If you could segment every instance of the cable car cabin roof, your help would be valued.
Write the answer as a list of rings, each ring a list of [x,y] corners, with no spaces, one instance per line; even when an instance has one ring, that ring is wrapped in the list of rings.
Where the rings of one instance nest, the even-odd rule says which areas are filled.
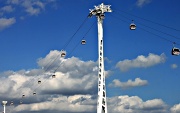
[[[180,54],[180,50],[179,49],[174,47],[171,52],[172,55],[174,55],[178,56]]]

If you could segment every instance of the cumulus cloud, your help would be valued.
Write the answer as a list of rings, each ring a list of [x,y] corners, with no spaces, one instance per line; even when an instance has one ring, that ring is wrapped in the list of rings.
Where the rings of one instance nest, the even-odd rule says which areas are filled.
[[[172,64],[171,67],[173,69],[175,69],[179,66],[176,64]]]
[[[91,112],[89,113],[95,112],[95,106],[96,100],[90,95],[75,95],[71,96],[68,96],[70,97],[64,96],[60,96],[53,98],[49,98],[48,101],[46,101],[38,103],[26,104],[20,105],[14,108],[16,112],[23,111],[29,112],[42,111],[51,112],[49,111],[59,112],[57,111],[62,112],[68,113],[77,112],[82,113],[87,112]]]
[[[180,103],[175,105],[170,109],[171,113],[180,113]]]
[[[143,86],[148,84],[148,81],[146,80],[141,80],[140,78],[136,78],[133,82],[133,80],[129,80],[126,82],[121,82],[120,80],[116,79],[113,80],[112,83],[109,84],[110,87],[119,87],[123,89],[135,87]]]
[[[38,0],[8,0],[7,3],[11,5],[11,4],[14,5],[18,6],[25,9],[23,10],[30,15],[37,15],[41,13],[45,8],[46,5],[52,3],[57,2],[54,0],[48,0],[44,1]]]
[[[41,110],[54,111],[60,111],[73,112],[75,111],[84,113],[85,112],[91,111],[91,112],[95,110],[94,105],[96,102],[96,97],[92,96],[97,94],[97,75],[98,73],[97,62],[89,61],[82,61],[75,57],[64,59],[66,58],[59,57],[62,51],[55,50],[50,52],[47,56],[38,60],[39,67],[45,67],[42,69],[20,70],[15,72],[13,71],[9,71],[1,73],[0,86],[0,99],[14,100],[15,109],[16,112],[25,111],[37,111]],[[57,75],[55,78],[51,78],[53,74]],[[19,103],[21,100],[23,103],[21,106]],[[41,84],[38,84],[38,81],[41,81]],[[36,92],[36,95],[33,95],[33,92]],[[10,113],[14,112],[9,110]],[[23,98],[22,95],[26,95]],[[61,105],[63,107],[57,107]],[[54,73],[54,69],[56,72]]]
[[[157,55],[150,53],[149,54],[147,57],[142,55],[138,56],[137,58],[132,60],[126,59],[123,61],[119,61],[116,65],[116,67],[120,69],[122,71],[127,71],[132,68],[144,68],[153,66],[158,64],[163,63],[166,61],[166,57],[164,53],[160,54],[162,55]]]
[[[152,1],[150,0],[137,0],[136,5],[139,7],[141,7],[145,5],[150,3]]]
[[[7,3],[12,4],[19,4],[20,0],[7,0]]]
[[[57,56],[62,52],[58,51],[54,50],[56,51],[52,51],[44,58],[42,58],[38,60],[38,65],[46,67],[43,69],[34,69],[26,71],[24,70],[19,71],[15,72],[8,72],[4,74],[6,74],[6,78],[4,78],[3,82],[6,83],[7,81],[6,87],[2,86],[0,86],[1,89],[0,92],[6,94],[7,92],[9,96],[10,97],[16,98],[17,94],[13,94],[18,90],[18,94],[21,95],[23,94],[32,96],[33,92],[36,91],[40,94],[60,94],[64,95],[85,94],[95,94],[97,91],[97,76],[98,70],[96,69],[97,67],[97,63],[92,61],[82,61],[75,57],[65,59],[61,57]],[[54,75],[55,73],[56,77],[54,80],[52,77],[53,73]],[[37,83],[39,79],[42,83],[42,85]],[[11,91],[14,93],[8,93],[9,92],[7,91]],[[53,72],[56,70],[56,73]],[[50,59],[53,58],[55,59]]]
[[[97,104],[97,75],[98,73],[97,62],[89,61],[83,61],[78,58],[74,57],[68,58],[62,58],[57,56],[62,52],[56,50],[52,51],[43,58],[38,59],[38,63],[40,67],[44,67],[43,69],[39,68],[39,69],[24,70],[14,71],[8,71],[0,74],[0,84],[0,100],[8,100],[8,104],[6,108],[8,113],[20,113],[24,112],[29,113],[35,112],[42,113],[47,113],[51,112],[56,113],[62,112],[65,113],[76,113],[74,112],[83,113],[95,113]],[[166,104],[160,99],[155,99],[143,101],[140,97],[136,96],[131,96],[124,95],[120,96],[107,98],[108,106],[108,112],[115,113],[168,113],[168,109]],[[134,81],[130,80],[127,84],[119,81],[120,85],[116,83],[116,85],[130,87],[145,85],[148,82],[137,77]],[[9,106],[11,100],[14,102],[14,106]],[[178,105],[175,106],[170,109],[178,109]],[[52,74],[56,74],[56,78],[52,78]],[[38,84],[38,80],[40,80],[42,84]],[[21,97],[23,93],[26,97]],[[36,92],[36,95],[33,95],[33,92]],[[58,70],[54,73],[55,68]],[[49,67],[47,70],[47,65]],[[22,101],[22,104],[19,103]]]
[[[44,4],[42,2],[38,1],[30,1],[32,0],[29,1],[25,0],[27,1],[23,1],[21,5],[24,7],[26,12],[31,15],[38,15],[43,8],[44,10]]]
[[[12,25],[16,22],[16,19],[14,18],[0,18],[0,30],[2,30],[6,28],[11,26]]]
[[[28,15],[32,16],[37,15],[38,15],[45,10],[46,6],[50,4],[52,4],[52,5],[56,3],[56,0],[44,0],[46,1],[38,0],[8,0],[1,3],[6,4],[0,8],[0,16],[3,18],[0,18],[0,30],[2,30],[9,27],[9,26],[13,25],[16,21],[15,17],[17,18],[16,16],[18,15],[14,15],[14,17],[6,18],[8,16],[5,14],[10,13],[11,13],[12,16],[17,11],[18,11],[18,14],[20,14],[19,18],[22,19],[23,19]],[[25,13],[23,12],[26,12],[26,15],[24,15]],[[18,10],[16,10],[17,8]]]
[[[137,96],[131,96],[131,97],[127,95],[125,95],[123,96],[113,97],[108,99],[108,104],[109,110],[113,113],[165,113],[167,110],[167,105],[160,99],[156,99],[144,101],[140,98]]]
[[[42,113],[40,112],[46,113],[50,112],[59,113],[57,112],[72,113],[76,112],[81,113],[95,113],[96,111],[97,100],[97,96],[87,95],[79,95],[65,96],[59,95],[55,97],[50,97],[45,100],[47,101],[37,102],[38,103],[23,104],[16,106],[14,106],[13,111],[13,113],[16,112],[14,113],[23,112],[21,111],[28,113],[33,112],[37,112]],[[168,106],[160,99],[155,99],[144,101],[139,97],[138,96],[134,96],[122,95],[123,96],[119,96],[107,98],[108,110],[108,112],[115,113],[168,113]],[[7,109],[10,109],[8,106]]]
[[[2,6],[1,11],[9,13],[14,11],[14,7],[13,9],[11,5],[8,5],[3,7]]]

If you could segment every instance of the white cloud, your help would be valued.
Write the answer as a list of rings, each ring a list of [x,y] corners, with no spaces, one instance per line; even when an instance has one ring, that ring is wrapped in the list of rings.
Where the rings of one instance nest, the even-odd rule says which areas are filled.
[[[42,4],[41,6],[44,4],[41,2],[37,1],[35,2],[31,0],[29,1],[25,0],[27,1],[23,1],[21,5],[24,7],[26,12],[31,15],[38,15],[40,13],[41,9],[40,5],[39,4]],[[38,2],[40,3],[38,4],[37,5]]]
[[[46,72],[42,69],[20,70],[15,72],[13,71],[9,71],[1,73],[0,84],[1,82],[0,89],[0,100],[6,99],[9,101],[13,100],[15,106],[7,106],[7,113],[20,113],[24,112],[29,113],[35,112],[42,113],[46,113],[50,112],[57,113],[61,112],[66,113],[71,113],[75,112],[82,113],[96,113],[97,97],[97,75],[98,71],[97,66],[97,62],[89,61],[82,61],[76,57],[68,58],[63,58],[57,57],[62,51],[52,51],[44,58],[39,59],[38,62],[39,66],[46,67],[51,64],[47,63],[53,60],[53,58],[57,58],[55,62],[51,62],[52,64]],[[115,113],[168,113],[169,109],[168,109],[166,104],[160,99],[155,99],[144,101],[138,96],[129,96],[126,95],[122,96],[107,98],[108,106],[108,112]],[[134,87],[139,85],[137,84],[143,85],[147,83],[147,81],[137,78],[135,81],[129,80],[128,85],[124,85],[127,87]],[[56,73],[56,78],[51,77],[53,70],[57,68],[56,66],[60,66]],[[176,107],[172,107],[172,109],[179,109],[177,104]],[[36,91],[37,95],[32,95],[33,91]],[[19,104],[19,100],[23,100],[23,104]],[[38,80],[41,80],[42,84],[37,83]],[[25,94],[25,98],[22,98],[22,94]],[[60,62],[64,59],[63,63]]]
[[[53,3],[57,2],[55,1],[57,0],[48,0],[44,1],[40,0],[8,0],[6,3],[10,5],[14,5],[18,7],[23,8],[22,12],[23,11],[24,11],[28,14],[32,16],[34,15],[38,15],[43,11],[45,10],[46,5]]]
[[[24,18],[30,15],[31,16],[37,15],[36,16],[40,14],[43,10],[44,11],[47,5],[52,5],[52,7],[55,3],[56,5],[56,0],[44,0],[46,1],[38,0],[8,0],[1,3],[5,4],[7,5],[5,5],[0,8],[0,16],[5,18],[3,18],[0,18],[0,30],[2,30],[14,24],[16,21],[15,17],[17,18],[24,19],[26,19]],[[8,18],[5,17],[8,17],[9,15],[7,16],[6,14],[8,13],[12,13],[10,14],[15,16],[14,17]],[[16,12],[17,10],[18,12],[19,17],[17,17]]]
[[[21,111],[22,112],[23,111],[27,113],[34,112],[40,112],[38,113],[45,112],[52,112],[56,113],[61,112],[68,113],[72,113],[76,112],[81,113],[92,113],[96,112],[96,104],[97,102],[96,97],[95,97],[91,95],[74,95],[72,96],[62,96],[50,97],[45,101],[36,103],[26,104],[19,105],[15,107],[13,113],[16,112],[16,113]],[[107,98],[108,106],[108,112],[115,113],[168,113],[168,108],[166,104],[160,99],[155,99],[144,101],[139,97],[138,96],[134,96],[122,95],[124,96],[119,96],[115,97]]]
[[[29,8],[25,9],[27,10],[25,11],[31,15],[38,15],[40,12],[40,8],[27,7]]]
[[[49,100],[47,101],[42,102],[38,103],[26,104],[17,106],[15,109],[16,112],[21,111],[27,111],[25,112],[32,111],[30,112],[39,111],[39,112],[42,111],[43,113],[43,110],[50,111],[56,111],[69,113],[74,112],[84,113],[85,112],[90,112],[95,111],[95,107],[94,105],[95,100],[92,100],[92,96],[88,95],[75,95],[73,96],[68,96],[70,97],[64,96],[59,96],[55,98],[49,98]],[[93,103],[94,104],[89,103],[87,103],[88,100],[88,102],[92,101]]]
[[[19,4],[20,0],[7,0],[7,3],[12,4]]]
[[[0,30],[2,30],[6,28],[11,26],[12,25],[16,22],[16,19],[14,18],[0,18]]]
[[[166,59],[166,57],[164,53],[160,54],[162,55],[157,55],[150,53],[148,53],[150,54],[146,57],[142,55],[138,56],[137,58],[132,60],[126,59],[123,61],[119,61],[116,65],[116,67],[120,69],[122,71],[127,71],[132,68],[144,68],[156,65],[162,63],[164,63]]]
[[[5,12],[9,12],[7,13],[12,12],[14,11],[14,7],[13,9],[11,5],[7,5],[9,6],[5,6],[1,8],[1,11]]]
[[[148,100],[144,102],[142,99],[137,96],[131,96],[131,97],[127,95],[122,96],[114,97],[108,99],[108,105],[109,111],[111,111],[113,113],[165,113],[165,112],[167,113],[167,105],[160,99],[158,99]]]
[[[171,113],[180,113],[180,103],[175,105],[171,108],[170,109]]]
[[[179,66],[176,64],[172,64],[171,67],[173,69],[175,69]]]
[[[117,79],[114,79],[112,83],[109,84],[110,87],[119,87],[124,89],[129,88],[143,86],[148,84],[148,81],[146,80],[141,80],[140,78],[136,78],[134,81],[130,80],[129,80],[126,82],[122,82]]]
[[[75,57],[65,59],[57,56],[62,52],[54,50],[49,53],[45,58],[41,58],[38,62],[40,66],[45,66],[44,70],[42,69],[37,69],[27,70],[29,71],[22,70],[15,72],[8,72],[4,73],[4,74],[6,78],[1,82],[0,83],[8,83],[4,86],[0,85],[1,91],[0,89],[0,93],[8,94],[8,97],[17,98],[17,95],[22,95],[24,93],[29,96],[32,97],[32,95],[33,91],[38,89],[37,93],[44,94],[62,94],[66,95],[83,94],[92,94],[96,93],[97,89],[97,76],[98,70],[94,69],[97,68],[97,63],[92,61],[88,61],[86,62],[82,61]],[[55,70],[56,70],[56,78],[54,79],[51,77]],[[38,79],[42,81],[42,85],[38,85],[37,83]],[[11,90],[12,94],[7,92]],[[18,93],[19,94],[14,93],[17,93],[16,90],[18,90]],[[55,61],[53,60],[56,59]],[[48,66],[48,71],[47,69]]]
[[[136,4],[138,7],[142,7],[142,6],[150,3],[152,1],[150,0],[137,0]]]

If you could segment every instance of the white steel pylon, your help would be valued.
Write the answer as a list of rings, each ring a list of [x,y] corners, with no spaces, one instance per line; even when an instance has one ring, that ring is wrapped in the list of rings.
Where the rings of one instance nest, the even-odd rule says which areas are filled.
[[[7,103],[7,101],[2,101],[2,106],[3,104],[4,109],[3,113],[5,113],[5,107]]]
[[[108,12],[112,12],[111,8],[110,10],[110,5],[104,5],[103,3],[98,6],[94,6],[96,7],[94,9],[90,9],[89,17],[92,17],[93,15],[97,17],[98,23],[97,21],[98,29],[98,56],[99,64],[98,81],[98,92],[97,109],[97,113],[107,113],[107,109],[106,94],[105,78],[104,67],[104,59],[103,42],[103,19],[105,18],[105,14],[103,13]]]

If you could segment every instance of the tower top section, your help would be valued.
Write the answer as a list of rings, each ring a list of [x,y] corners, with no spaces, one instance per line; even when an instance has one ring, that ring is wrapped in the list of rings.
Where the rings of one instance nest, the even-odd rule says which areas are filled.
[[[104,5],[104,3],[102,3],[98,6],[94,6],[95,8],[94,9],[90,9],[90,13],[89,13],[88,17],[92,17],[93,15],[98,16],[105,13],[106,12],[112,12],[111,8],[109,7],[112,5]]]
[[[2,104],[5,105],[7,104],[7,101],[2,101]]]

